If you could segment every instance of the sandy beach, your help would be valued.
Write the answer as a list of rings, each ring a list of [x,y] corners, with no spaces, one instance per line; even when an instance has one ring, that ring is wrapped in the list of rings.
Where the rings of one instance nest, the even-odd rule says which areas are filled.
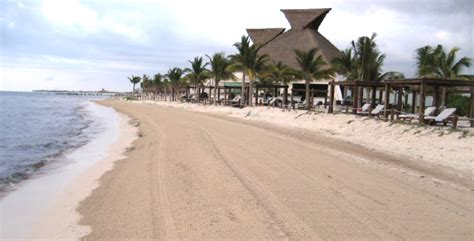
[[[299,121],[291,122],[287,119],[279,119],[281,110],[264,111],[258,108],[240,110],[220,107],[193,107],[176,104],[150,104],[112,100],[100,102],[113,107],[139,122],[140,136],[126,154],[127,158],[115,163],[115,167],[102,176],[99,187],[79,206],[80,224],[92,228],[84,240],[106,240],[129,239],[154,240],[185,239],[217,240],[228,239],[371,239],[394,239],[467,240],[473,237],[472,137],[467,132],[438,134],[444,130],[420,130],[411,126],[398,126],[383,122],[374,122],[380,129],[374,129],[370,120],[358,118],[349,123],[342,114],[340,122],[330,119],[333,123],[323,122],[324,114],[310,115],[297,113],[289,117]],[[441,143],[446,150],[433,154],[426,145],[431,138],[434,147]],[[303,124],[311,122],[322,124],[320,129]],[[407,132],[416,132],[411,139],[403,135]],[[367,131],[373,138],[356,135]],[[341,141],[341,133],[347,133],[347,140]],[[387,151],[387,143],[392,143],[391,151]],[[412,149],[403,150],[411,142]],[[394,140],[405,144],[395,144]],[[272,118],[277,121],[264,121]]]

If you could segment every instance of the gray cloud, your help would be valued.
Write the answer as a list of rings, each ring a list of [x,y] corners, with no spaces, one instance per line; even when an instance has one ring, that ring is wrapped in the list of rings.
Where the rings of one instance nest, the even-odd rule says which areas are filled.
[[[67,74],[60,77],[53,75],[58,72],[71,73],[71,77],[83,81],[84,88],[93,88],[98,87],[97,81],[110,88],[128,88],[128,84],[125,80],[127,75],[162,72],[173,66],[185,67],[193,57],[220,51],[231,53],[233,42],[229,42],[228,31],[219,36],[225,25],[236,29],[232,31],[232,39],[238,40],[239,34],[245,33],[246,24],[259,26],[259,21],[280,23],[284,22],[284,16],[278,12],[280,8],[323,7],[332,6],[333,10],[328,16],[322,26],[322,32],[338,47],[342,49],[349,46],[350,41],[362,35],[368,35],[374,31],[379,33],[378,40],[381,50],[387,54],[385,70],[398,70],[404,72],[409,76],[414,74],[412,54],[414,49],[429,44],[443,44],[449,47],[457,46],[462,48],[460,55],[473,57],[473,3],[468,0],[445,1],[441,0],[403,1],[324,1],[320,4],[296,0],[293,4],[286,1],[276,1],[273,6],[256,9],[250,16],[255,16],[255,11],[261,12],[265,16],[271,16],[271,22],[267,17],[247,19],[239,7],[232,11],[225,7],[225,19],[202,19],[212,13],[204,2],[202,9],[188,9],[183,5],[180,11],[186,10],[190,17],[176,14],[177,6],[171,6],[169,2],[156,3],[151,1],[80,1],[81,5],[86,14],[93,10],[90,20],[72,16],[72,23],[63,23],[48,18],[60,13],[52,12],[50,16],[44,16],[41,1],[20,2],[7,0],[1,3],[2,12],[0,16],[3,66],[9,70],[8,74],[13,78],[26,68],[48,70],[43,79],[50,78],[54,79],[67,78]],[[383,21],[374,18],[384,11],[395,14],[396,18]],[[39,84],[32,74],[31,80],[23,79]],[[468,72],[473,73],[472,67]]]

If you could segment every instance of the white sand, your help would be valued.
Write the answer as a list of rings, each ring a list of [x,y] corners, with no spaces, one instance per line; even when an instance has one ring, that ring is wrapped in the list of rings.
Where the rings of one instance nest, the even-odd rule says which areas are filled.
[[[309,114],[303,110],[291,111],[268,107],[247,107],[242,109],[230,107],[186,103],[159,101],[134,101],[138,103],[154,104],[204,113],[211,113],[240,119],[251,120],[292,128],[297,128],[314,131],[320,134],[333,137],[347,142],[354,143],[385,152],[407,156],[415,160],[420,159],[435,165],[440,165],[470,172],[474,169],[474,128],[465,128],[455,131],[448,127],[419,126],[415,124],[407,124],[386,122],[373,118],[342,114],[313,113]]]
[[[40,240],[76,240],[90,232],[90,228],[77,225],[80,217],[76,210],[79,202],[85,199],[98,185],[98,179],[108,170],[112,169],[114,161],[124,158],[122,154],[137,136],[137,129],[128,124],[129,118],[110,108],[91,103],[90,109],[93,115],[97,116],[109,124],[105,131],[84,146],[70,153],[66,158],[72,160],[70,164],[51,170],[45,175],[28,180],[17,190],[9,194],[0,203],[1,211],[1,240],[31,239]]]

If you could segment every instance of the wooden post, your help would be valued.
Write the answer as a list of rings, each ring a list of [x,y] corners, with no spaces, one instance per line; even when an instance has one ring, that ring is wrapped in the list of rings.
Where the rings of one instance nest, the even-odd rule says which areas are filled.
[[[345,102],[347,98],[347,86],[343,86],[343,103],[341,104],[345,105]]]
[[[433,103],[433,107],[434,105],[437,109],[436,108],[436,113],[437,115],[439,111],[438,111],[440,106],[439,95],[439,86],[437,85],[434,86]]]
[[[215,98],[211,98],[212,88],[210,84],[209,89],[208,97],[209,103],[212,103],[212,100]]]
[[[328,111],[328,113],[333,113],[333,106],[335,102],[334,100],[335,86],[335,82],[333,81],[331,81],[329,86],[330,88],[330,101]]]
[[[324,108],[326,108],[327,104],[327,97],[328,99],[327,93],[325,93],[324,104]]]
[[[375,108],[376,96],[376,89],[377,89],[376,87],[372,87],[371,100],[371,107],[374,108]]]
[[[250,102],[252,101],[252,97],[254,96],[250,96],[253,94],[251,93],[250,92],[250,84],[249,86],[245,92],[247,92],[247,105],[250,105]]]
[[[294,96],[294,90],[292,87],[291,93],[292,91],[291,96],[291,105],[293,109],[295,109]]]
[[[378,96],[379,103],[380,105],[383,101],[383,89],[379,89],[379,98]]]
[[[412,91],[412,100],[411,113],[415,113],[416,101],[416,91]]]
[[[452,117],[452,128],[455,129],[457,128],[458,119],[458,115],[457,117],[456,115]]]
[[[420,85],[420,97],[419,114],[419,124],[424,124],[424,113],[425,105],[426,89],[426,85],[423,81]]]
[[[390,99],[389,101],[390,93],[390,86],[387,84],[385,84],[385,88],[384,103],[384,118],[387,119],[388,117],[388,113],[389,103]]]
[[[474,127],[474,85],[472,88],[471,86],[471,91],[470,95],[471,93],[470,100],[470,110],[469,119],[471,119],[470,122],[470,126],[473,127]]]
[[[400,87],[397,92],[398,93],[397,100],[397,109],[400,113],[402,110],[402,100],[403,92],[401,87]]]
[[[256,91],[255,106],[258,106],[258,86],[256,86],[255,91]]]
[[[447,106],[447,87],[442,87],[441,102],[441,106]]]
[[[357,84],[357,82],[355,82],[352,90],[353,107],[352,113],[355,114],[357,114],[358,101],[359,97],[359,92]]]

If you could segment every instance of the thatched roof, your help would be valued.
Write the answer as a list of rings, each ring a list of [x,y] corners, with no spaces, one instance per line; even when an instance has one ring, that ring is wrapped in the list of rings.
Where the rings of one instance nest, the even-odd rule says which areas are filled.
[[[263,45],[267,43],[272,40],[279,35],[284,32],[285,28],[267,28],[265,29],[247,29],[249,36],[254,44],[258,44]]]
[[[327,68],[332,60],[341,55],[340,50],[336,47],[319,32],[318,29],[324,18],[331,9],[290,9],[281,10],[285,15],[291,25],[291,29],[285,32],[278,28],[279,32],[274,29],[270,31],[266,29],[259,30],[255,29],[246,29],[254,44],[264,44],[259,53],[269,55],[270,59],[276,62],[280,62],[294,68],[298,68],[294,50],[297,49],[304,51],[317,47],[319,50],[318,54],[322,55],[325,62],[328,63]]]
[[[332,9],[328,8],[325,8],[323,9],[283,9],[281,10],[285,15],[290,24],[292,29],[297,29],[310,28],[318,31],[319,26],[322,22],[327,13]]]

